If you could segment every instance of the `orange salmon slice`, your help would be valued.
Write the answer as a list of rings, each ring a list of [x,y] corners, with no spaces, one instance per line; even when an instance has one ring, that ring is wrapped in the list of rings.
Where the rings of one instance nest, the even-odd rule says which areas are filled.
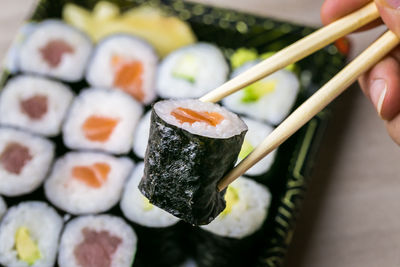
[[[104,142],[108,141],[109,138],[113,132],[119,121],[116,119],[105,117],[93,115],[93,116],[88,117],[82,126],[82,129],[84,132],[85,137],[91,141]]]
[[[170,113],[181,123],[185,123],[186,122],[192,124],[196,122],[203,122],[208,124],[212,126],[215,126],[219,124],[225,118],[220,113],[216,112],[201,112],[193,110],[186,108],[179,107],[175,109]]]
[[[142,77],[144,72],[143,64],[139,61],[131,60],[126,60],[119,56],[112,56],[111,64],[115,72],[113,86],[121,89],[142,103],[144,101],[145,95],[143,89],[143,81]]]
[[[77,166],[72,169],[72,177],[82,182],[91,187],[95,188],[99,188],[107,181],[108,175],[111,169],[110,165],[106,163],[100,162],[99,162],[89,166]]]

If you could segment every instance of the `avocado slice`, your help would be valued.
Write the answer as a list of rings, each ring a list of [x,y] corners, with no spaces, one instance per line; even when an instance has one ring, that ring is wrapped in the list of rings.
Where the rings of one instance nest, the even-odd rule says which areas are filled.
[[[258,100],[267,94],[274,92],[277,82],[273,80],[271,81],[259,81],[248,86],[243,90],[244,94],[241,100],[242,102],[247,103],[257,102]]]
[[[238,157],[239,157],[240,160],[242,160],[254,150],[254,148],[250,142],[245,139],[242,146],[241,150]]]
[[[226,207],[222,213],[221,212],[221,216],[225,216],[231,212],[234,205],[238,203],[236,202],[239,202],[239,194],[237,189],[232,186],[229,186],[226,193],[225,198],[226,203]]]
[[[27,227],[21,227],[17,229],[15,236],[15,247],[17,252],[18,258],[24,261],[30,265],[33,265],[36,261],[42,257],[38,246],[32,238]]]
[[[149,201],[146,197],[142,196],[143,204],[143,210],[145,211],[149,211],[153,209],[154,207]]]

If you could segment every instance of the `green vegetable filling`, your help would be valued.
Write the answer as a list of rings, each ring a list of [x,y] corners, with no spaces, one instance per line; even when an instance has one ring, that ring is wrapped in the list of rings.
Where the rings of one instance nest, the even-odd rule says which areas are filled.
[[[223,216],[225,216],[231,213],[233,206],[239,202],[239,194],[237,189],[231,186],[229,186],[226,193],[225,198],[226,203],[226,207],[222,213],[220,214]]]
[[[240,160],[242,160],[248,156],[254,149],[254,148],[250,142],[245,139],[242,146],[241,150],[238,157],[239,157]]]
[[[42,257],[39,248],[37,244],[32,238],[30,234],[28,229],[25,227],[21,227],[17,229],[15,236],[15,246],[17,253],[19,259],[29,264],[29,265],[33,265],[36,261]]]
[[[176,78],[185,80],[192,84],[196,82],[196,76],[198,72],[199,66],[198,62],[197,57],[191,54],[187,54],[183,56],[180,59],[173,70],[172,75]]]
[[[239,48],[231,57],[230,59],[232,68],[235,69],[241,66],[247,62],[255,60],[258,58],[258,54],[256,50],[255,49]]]
[[[259,59],[263,60],[268,58],[275,54],[277,52],[267,52],[260,55],[258,53],[255,49],[242,48],[238,48],[233,54],[230,58],[230,62],[233,69],[234,69],[238,68],[248,62],[253,61]],[[285,69],[292,72],[296,72],[297,68],[295,64],[290,64],[292,65],[288,65]]]
[[[245,103],[249,103],[256,102],[264,96],[273,92],[274,92],[277,82],[272,80],[273,81],[259,81],[248,86],[243,90],[244,94],[241,100],[241,101]]]
[[[143,204],[143,210],[145,211],[149,211],[153,209],[154,207],[149,201],[146,197],[142,196]]]

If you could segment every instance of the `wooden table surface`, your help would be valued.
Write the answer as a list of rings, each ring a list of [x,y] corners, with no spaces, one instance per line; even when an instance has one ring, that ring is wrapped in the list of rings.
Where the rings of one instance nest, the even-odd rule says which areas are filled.
[[[390,140],[385,131],[384,123],[380,121],[369,102],[362,94],[358,88],[353,87],[337,100],[336,111],[330,124],[316,163],[311,185],[307,194],[290,250],[287,259],[287,267],[293,267],[382,266],[400,266],[400,148]],[[261,15],[266,15],[316,26],[320,24],[319,9],[323,0],[196,0],[210,4],[239,9]],[[19,25],[27,15],[34,0],[0,0],[0,57],[3,58],[6,50]],[[360,51],[376,35],[376,31],[368,34],[357,34],[356,50]]]

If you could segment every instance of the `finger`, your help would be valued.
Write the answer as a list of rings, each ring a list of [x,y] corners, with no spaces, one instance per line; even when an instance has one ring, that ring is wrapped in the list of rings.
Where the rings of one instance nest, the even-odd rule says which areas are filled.
[[[400,145],[400,115],[397,115],[396,117],[386,123],[386,127],[389,134],[394,141],[399,145]]]
[[[323,4],[321,11],[321,18],[322,22],[326,25],[336,20],[357,10],[369,3],[370,3],[370,0],[326,0]],[[358,31],[366,30],[377,26],[382,24],[381,18],[376,21],[372,22],[365,26],[359,29]]]
[[[394,55],[391,54],[381,61],[368,72],[362,76],[359,80],[362,90],[374,105],[379,115],[384,119],[390,121],[400,113],[400,66],[399,62]]]
[[[321,9],[321,15],[322,21],[324,24],[328,24],[364,6],[365,5],[371,1],[369,0],[326,0],[323,4],[322,8]]]
[[[398,36],[400,36],[400,1],[398,0],[375,0],[375,2],[382,18],[385,23],[389,28],[391,30]]]

